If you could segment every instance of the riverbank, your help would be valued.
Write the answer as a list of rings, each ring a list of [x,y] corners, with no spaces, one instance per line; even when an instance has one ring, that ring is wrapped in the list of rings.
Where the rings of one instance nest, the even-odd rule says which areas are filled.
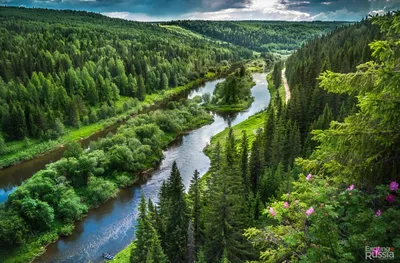
[[[221,73],[208,72],[203,78],[192,81],[185,85],[154,94],[147,95],[144,101],[138,103],[133,107],[118,115],[111,118],[75,129],[67,129],[64,135],[56,140],[43,141],[39,140],[29,140],[17,141],[6,143],[5,148],[6,154],[0,155],[0,169],[6,168],[27,161],[56,150],[71,142],[78,141],[82,141],[89,138],[102,131],[119,123],[122,123],[130,117],[145,112],[152,107],[167,101],[200,85],[206,81],[212,80],[227,73],[227,69],[222,69]],[[123,110],[124,104],[127,100],[126,96],[116,102],[117,108],[117,112]]]
[[[252,77],[252,73],[259,72],[263,72],[265,69],[265,63],[262,63],[257,60],[243,65],[238,69],[231,73],[224,82],[218,84],[212,95],[202,97],[205,101],[204,107],[208,110],[216,112],[239,112],[248,109],[254,101],[254,98],[251,94],[251,88],[256,85]]]
[[[150,172],[149,168],[157,166],[162,158],[162,149],[165,149],[179,137],[185,133],[193,129],[197,129],[207,124],[212,123],[213,119],[210,115],[200,112],[192,116],[182,132],[168,132],[158,135],[158,141],[149,141],[144,137],[144,143],[151,143],[148,146],[144,145],[143,151],[151,151],[152,155],[144,155],[145,162],[142,161],[143,165],[140,170],[132,173],[127,170],[116,169],[111,175],[94,177],[89,180],[87,187],[68,187],[72,190],[63,190],[66,191],[75,191],[82,203],[90,209],[94,208],[116,196],[119,190],[130,185],[137,183],[143,176],[147,178]],[[44,253],[48,245],[58,240],[59,236],[67,236],[71,234],[74,228],[75,223],[67,223],[62,221],[62,217],[58,214],[54,222],[48,231],[37,233],[18,247],[8,247],[0,250],[0,262],[11,263],[30,262]],[[116,149],[126,147],[124,143],[116,144],[121,139],[121,135],[133,138],[129,133],[136,131],[137,136],[148,136],[148,131],[156,132],[154,124],[143,124],[148,128],[147,131],[135,120],[127,124],[117,134],[112,145],[117,146],[106,151],[111,151],[107,158],[112,158],[116,154],[121,156],[122,152]],[[53,168],[57,170],[64,165],[69,168],[72,164],[65,163],[70,160],[64,159],[61,163],[48,168],[47,172],[43,171],[42,173],[35,176],[33,181],[29,179],[22,187],[33,189],[35,185],[34,181],[47,180],[47,175]],[[181,109],[171,111],[167,116],[178,118],[188,118],[188,116],[183,117],[182,113],[186,112],[186,106]],[[158,116],[148,117],[143,116],[140,122],[151,121],[149,118],[157,118],[162,121],[162,112],[158,110]],[[95,158],[101,153],[98,149],[91,153],[84,153],[84,158]],[[108,138],[96,145],[100,150],[106,144],[110,143]],[[135,149],[143,149],[137,144],[141,142],[137,141],[132,141],[135,145]],[[110,159],[110,166],[118,165],[114,159]],[[88,213],[80,215],[78,220],[82,220]],[[153,150],[149,149],[145,147],[157,147]],[[55,208],[60,206],[56,200]],[[51,192],[45,193],[40,194],[54,194]],[[146,175],[140,171],[147,171]],[[20,194],[29,194],[23,191]],[[143,155],[139,151],[137,155]],[[73,162],[80,161],[81,157],[80,158]],[[73,180],[69,183],[73,186]],[[171,128],[165,127],[166,131]],[[15,199],[20,198],[19,194]]]

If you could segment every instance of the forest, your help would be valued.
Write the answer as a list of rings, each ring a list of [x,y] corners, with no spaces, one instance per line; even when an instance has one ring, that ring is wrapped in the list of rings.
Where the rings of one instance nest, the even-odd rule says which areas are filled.
[[[288,55],[293,51],[298,49],[306,42],[315,38],[326,34],[338,27],[348,25],[348,22],[322,22],[318,21],[312,22],[257,21],[172,21],[167,25],[175,25],[209,37],[221,41],[235,44],[264,54],[265,56],[273,54]]]
[[[11,258],[15,262],[27,262],[48,243],[56,241],[59,235],[69,235],[73,230],[75,221],[81,219],[88,210],[115,196],[120,188],[133,184],[142,172],[158,163],[162,158],[163,154],[162,150],[180,134],[187,130],[193,129],[213,121],[212,116],[202,109],[196,101],[189,101],[180,103],[170,102],[166,110],[160,110],[138,116],[119,128],[118,132],[91,144],[89,150],[83,150],[78,143],[70,144],[62,159],[49,165],[45,169],[38,172],[10,195],[6,203],[0,205],[0,258],[2,262]]]
[[[367,18],[356,23],[334,22],[207,21],[183,21],[144,23],[106,17],[93,12],[0,7],[0,167],[12,156],[13,160],[29,159],[44,151],[40,150],[29,156],[17,156],[24,149],[50,142],[57,146],[67,134],[109,122],[122,122],[117,130],[82,148],[78,140],[67,140],[63,157],[53,161],[17,187],[0,206],[0,262],[13,263],[31,262],[43,254],[50,244],[73,233],[77,223],[87,218],[89,210],[100,207],[131,186],[140,183],[163,165],[166,149],[178,149],[195,131],[229,115],[217,115],[218,111],[246,112],[253,102],[254,73],[262,68],[271,98],[268,107],[242,122],[213,135],[204,150],[210,162],[204,176],[198,169],[184,175],[178,164],[182,155],[176,154],[167,179],[162,181],[155,202],[143,192],[145,183],[137,187],[141,193],[137,218],[131,220],[132,242],[111,261],[121,263],[192,263],[365,262],[365,247],[371,247],[374,258],[388,246],[396,252],[400,249],[399,197],[400,165],[400,72],[400,11]],[[214,92],[186,99],[186,93],[204,84],[206,80],[216,81]],[[281,72],[286,74],[291,95],[286,94]],[[172,95],[185,95],[173,100]],[[190,185],[184,182],[190,176]]]
[[[284,63],[277,63],[269,78],[275,95],[265,114],[264,121],[251,143],[245,130],[240,137],[235,137],[235,126],[224,132],[225,137],[212,143],[208,150],[213,166],[201,180],[195,170],[189,190],[186,195],[179,169],[174,165],[170,177],[159,193],[160,202],[156,205],[142,197],[136,241],[120,254],[124,262],[207,262],[365,262],[365,245],[374,248],[375,258],[383,247],[391,247],[396,251],[400,248],[399,201],[398,196],[399,182],[399,141],[400,127],[398,79],[399,25],[400,12],[385,16],[371,18],[346,28],[339,29],[324,37],[312,41],[297,51]],[[293,90],[293,96],[286,106],[279,93],[281,69],[286,66]],[[326,52],[328,46],[339,47],[333,52]]]
[[[172,32],[156,25],[107,18],[98,14],[75,11],[55,11],[35,9],[0,7],[0,47],[0,154],[5,157],[16,154],[32,140],[38,143],[56,139],[72,130],[110,118],[135,106],[146,99],[146,94],[165,92],[167,89],[185,85],[192,81],[203,78],[210,73],[216,73],[231,62],[250,58],[253,51],[228,44],[221,44],[191,37],[175,38]],[[16,141],[26,141],[20,148],[13,147]]]

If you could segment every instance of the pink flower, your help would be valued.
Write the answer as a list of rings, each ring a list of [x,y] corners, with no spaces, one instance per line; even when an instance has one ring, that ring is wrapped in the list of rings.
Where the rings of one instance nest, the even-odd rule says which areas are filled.
[[[395,196],[391,194],[390,194],[386,196],[386,200],[390,203],[396,202],[395,201]]]
[[[308,180],[310,180],[312,176],[312,174],[308,174],[306,178]]]
[[[276,213],[272,207],[271,206],[269,211],[271,215],[272,216],[274,216],[272,217],[276,216]]]
[[[375,247],[372,252],[373,254],[373,256],[378,256],[378,255],[380,251],[380,247]]]
[[[288,208],[289,207],[289,203],[288,202],[284,202],[284,208]]]
[[[306,214],[309,216],[314,213],[314,208],[312,207],[310,208],[306,211]]]
[[[352,191],[354,188],[354,184],[350,185],[347,189],[348,191]]]
[[[399,189],[399,185],[396,181],[392,181],[394,182],[391,182],[390,186],[390,190],[393,191],[397,191]]]
[[[382,216],[381,215],[382,213],[380,209],[378,209],[378,211],[376,213],[376,217]]]

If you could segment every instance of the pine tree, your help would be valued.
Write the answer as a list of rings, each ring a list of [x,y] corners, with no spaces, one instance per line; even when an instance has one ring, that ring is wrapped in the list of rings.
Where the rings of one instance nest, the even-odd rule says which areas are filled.
[[[167,75],[164,73],[163,72],[160,82],[160,90],[167,90],[169,85],[169,83]]]
[[[141,262],[167,263],[166,257],[163,251],[158,237],[157,232],[150,222],[147,212],[146,202],[143,193],[139,207],[139,215],[137,227],[135,234],[136,236],[135,245],[131,253],[130,262],[134,263]]]
[[[25,115],[23,110],[19,104],[15,104],[17,105],[11,105],[11,109],[10,109],[8,122],[5,128],[5,131],[7,135],[10,139],[22,139],[24,138],[28,135],[26,122]]]
[[[254,194],[257,192],[259,182],[262,172],[263,168],[263,164],[262,149],[261,150],[262,142],[262,135],[261,131],[262,130],[258,131],[257,135],[252,147],[250,157],[250,174],[251,188]]]
[[[145,98],[146,93],[146,89],[143,78],[142,76],[139,76],[137,80],[138,91],[137,92],[137,98],[141,101],[143,101]]]
[[[188,226],[188,235],[187,233],[188,239],[187,243],[188,259],[188,263],[194,263],[195,261],[196,249],[194,233],[193,224],[191,220],[190,219]]]
[[[246,131],[243,131],[242,134],[243,134],[242,138],[241,151],[241,168],[243,185],[244,185],[247,189],[249,185],[248,174],[248,164],[249,160],[248,143],[247,135]]]
[[[263,133],[264,135],[264,140],[263,144],[264,150],[264,163],[265,165],[269,165],[271,160],[271,150],[275,125],[275,117],[274,108],[270,105],[267,110],[267,113],[264,131]]]
[[[197,253],[201,243],[202,238],[202,232],[201,221],[200,221],[202,213],[201,212],[202,207],[201,200],[201,196],[199,179],[199,173],[196,169],[192,178],[191,183],[188,194],[191,211],[190,210],[191,214],[194,236],[195,248],[195,252]]]
[[[233,133],[228,135],[226,145],[225,158],[226,162],[223,162],[220,170],[215,172],[215,180],[210,186],[210,198],[205,215],[206,221],[206,242],[205,246],[207,262],[218,262],[223,256],[225,252],[228,259],[233,263],[242,262],[250,257],[251,251],[251,246],[242,234],[243,230],[246,226],[247,217],[246,206],[246,202],[240,169],[238,162],[234,161],[235,152],[229,151],[234,148]]]
[[[182,177],[175,161],[172,167],[171,174],[167,183],[167,192],[169,203],[168,211],[162,211],[168,213],[160,215],[165,218],[165,235],[164,246],[165,252],[171,262],[182,263],[187,261],[187,232],[189,219],[187,206],[185,198],[184,186],[182,182]]]

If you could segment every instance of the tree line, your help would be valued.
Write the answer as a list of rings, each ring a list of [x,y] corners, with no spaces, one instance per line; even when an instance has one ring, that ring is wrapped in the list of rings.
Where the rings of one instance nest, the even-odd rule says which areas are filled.
[[[209,71],[217,72],[219,65],[225,65],[227,61],[234,61],[252,57],[252,52],[244,48],[183,36],[178,39],[168,30],[152,24],[140,23],[108,18],[101,15],[75,11],[55,11],[39,9],[0,7],[0,47],[0,129],[5,140],[18,140],[26,138],[40,138],[59,137],[60,133],[60,126],[76,127],[115,115],[116,108],[115,104],[121,96],[133,98],[142,101],[146,94],[150,94],[185,84],[192,80],[203,77]]]
[[[287,69],[311,70],[298,65],[316,60],[325,52],[325,47],[334,47],[337,52],[347,54],[343,57],[331,52],[329,68],[311,68],[316,80],[310,83],[303,80],[304,74],[288,75],[299,80],[298,84],[290,83],[293,88],[292,98],[287,105],[283,104],[279,91],[266,111],[266,121],[263,128],[259,130],[252,145],[248,145],[248,136],[244,131],[241,138],[235,138],[231,128],[224,144],[213,145],[211,152],[212,165],[207,175],[200,180],[195,170],[187,196],[184,191],[180,174],[175,163],[172,169],[171,175],[160,191],[158,204],[148,203],[142,198],[137,239],[131,253],[131,262],[145,262],[156,259],[160,262],[284,262],[358,262],[365,259],[365,246],[370,246],[375,259],[385,246],[398,249],[399,185],[399,119],[398,62],[399,12],[386,16],[365,20],[358,24],[337,31],[326,37],[313,41],[294,54],[286,63]],[[271,79],[278,79],[284,64],[279,62]],[[343,65],[342,73],[334,73],[331,65]],[[323,97],[314,95],[316,86],[323,88]],[[345,49],[349,45],[360,48],[368,53]],[[348,35],[352,35],[348,43],[341,41]],[[348,60],[364,63],[357,67]],[[151,235],[144,236],[143,224]],[[298,54],[310,54],[298,61]],[[361,35],[371,36],[369,44]],[[346,69],[347,62],[354,66]],[[323,107],[314,108],[317,102]]]
[[[286,55],[299,48],[306,42],[312,39],[328,33],[338,27],[349,24],[342,22],[288,22],[280,21],[276,22],[270,21],[172,21],[167,24],[179,26],[209,37],[251,49],[265,54],[270,53],[276,53]]]
[[[124,125],[120,127],[116,133],[91,144],[89,150],[83,151],[77,143],[69,145],[64,157],[58,161],[49,165],[26,181],[11,194],[5,203],[0,205],[0,257],[3,261],[13,254],[9,251],[17,250],[21,247],[32,246],[36,249],[46,245],[59,235],[66,235],[72,232],[74,221],[79,219],[91,208],[116,195],[120,187],[126,187],[135,181],[137,173],[155,165],[160,161],[163,155],[163,149],[181,132],[198,127],[213,120],[212,116],[199,106],[198,102],[192,101],[182,103],[170,102],[166,110],[159,110],[133,118]],[[32,253],[28,251],[19,255],[25,262],[31,260]]]

